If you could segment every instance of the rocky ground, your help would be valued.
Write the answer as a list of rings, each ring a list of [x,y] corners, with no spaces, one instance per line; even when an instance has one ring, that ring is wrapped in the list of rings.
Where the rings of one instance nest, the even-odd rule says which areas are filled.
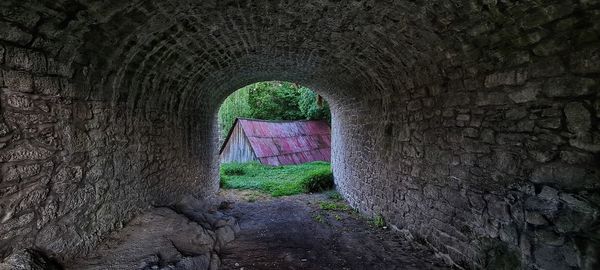
[[[88,256],[59,265],[30,250],[17,253],[0,263],[0,269],[21,269],[25,270],[58,269],[96,270],[109,269],[211,270],[215,269],[236,270],[273,269],[281,270],[288,269],[375,269],[379,270],[396,269],[444,269],[448,268],[433,252],[413,242],[408,242],[397,232],[390,230],[381,223],[373,222],[350,209],[341,199],[330,194],[308,194],[276,198],[254,191],[223,190],[215,202],[208,204],[190,198],[172,207],[155,208],[137,217],[120,230],[114,233]]]
[[[235,217],[239,222],[241,230],[238,236],[221,251],[222,269],[230,270],[279,269],[376,269],[380,270],[393,269],[448,269],[441,259],[436,258],[432,251],[406,242],[397,232],[371,224],[368,220],[350,209],[342,202],[333,200],[324,194],[313,194],[274,198],[247,191],[224,190],[221,194],[224,200],[229,202],[222,211]],[[323,211],[322,206],[336,209]]]
[[[66,263],[65,269],[82,270],[123,269],[200,270],[219,269],[220,262],[219,253],[224,245],[234,239],[235,233],[239,231],[239,227],[234,219],[217,211],[215,206],[206,204],[190,198],[172,207],[155,208],[137,217],[121,230],[114,234],[89,256]]]

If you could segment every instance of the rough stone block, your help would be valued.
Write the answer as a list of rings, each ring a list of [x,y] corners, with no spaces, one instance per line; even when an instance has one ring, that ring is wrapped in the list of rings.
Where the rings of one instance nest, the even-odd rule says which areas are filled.
[[[575,73],[587,74],[592,73],[600,73],[600,50],[597,46],[593,46],[571,54],[569,60],[569,66],[571,70]]]
[[[539,92],[541,89],[541,84],[537,83],[529,83],[526,85],[522,87],[524,88],[512,92],[508,95],[511,100],[516,103],[524,103],[528,102],[535,101]]]
[[[31,164],[21,165],[15,164],[17,165],[7,165],[3,166],[2,170],[3,176],[3,181],[6,182],[15,181],[29,177],[39,174],[41,170],[41,166],[38,164]]]
[[[21,250],[11,254],[4,261],[0,263],[0,269],[25,270],[58,270],[63,268],[42,254],[36,251],[30,250]]]
[[[17,70],[21,70],[33,72],[46,72],[46,64],[45,57],[41,53],[24,49],[22,48],[12,47],[8,46],[6,52],[6,64],[9,68]]]
[[[560,248],[555,246],[540,244],[536,244],[533,252],[536,264],[542,269],[546,269],[567,270],[571,268],[565,261],[562,255]]]
[[[573,12],[574,7],[567,3],[563,4],[550,5],[543,7],[538,7],[535,11],[524,16],[520,24],[522,28],[529,29],[534,28],[550,22],[565,16]]]
[[[446,99],[444,101],[444,107],[453,107],[465,105],[469,104],[471,100],[471,96],[469,94],[465,93],[453,93],[455,94],[448,95]]]
[[[541,191],[537,196],[542,199],[546,200],[554,204],[557,204],[558,202],[558,191],[555,189],[544,185]]]
[[[533,211],[526,211],[525,218],[526,222],[530,224],[537,225],[545,225],[549,223],[547,221],[541,213]]]
[[[600,186],[600,175],[597,171],[557,162],[541,165],[534,170],[531,176],[531,181],[535,183],[543,183],[556,184],[566,188],[591,188]]]
[[[0,32],[3,33],[2,38],[2,39],[7,41],[14,42],[21,45],[25,45],[31,41],[33,37],[32,35],[23,31],[17,27],[8,22],[2,21],[0,23]]]
[[[518,107],[509,110],[505,112],[505,118],[509,120],[519,120],[527,116],[528,114],[527,108],[523,107]]]
[[[545,57],[537,61],[529,66],[529,77],[533,78],[550,77],[555,77],[564,74],[566,71],[561,59],[557,57]]]
[[[543,41],[536,45],[533,49],[533,53],[538,56],[549,56],[558,54],[559,52],[567,50],[569,47],[569,41],[562,38],[552,38]]]
[[[520,85],[524,83],[527,79],[527,70],[515,70],[499,73],[492,74],[487,76],[485,80],[485,84],[486,88],[492,88],[497,86],[508,85]]]
[[[557,129],[561,128],[562,124],[562,119],[560,118],[548,118],[546,119],[542,119],[536,120],[536,125],[542,128],[547,129]]]
[[[582,103],[576,102],[571,102],[566,105],[564,109],[564,113],[566,118],[567,126],[570,131],[576,134],[583,134],[587,132],[591,129],[591,115],[589,111]]]
[[[591,93],[593,88],[596,83],[594,80],[588,78],[568,77],[560,77],[558,78],[552,78],[546,81],[544,84],[542,91],[546,96],[551,97],[570,97],[588,95]]]
[[[592,154],[583,152],[571,151],[566,151],[566,150],[560,152],[560,157],[563,162],[570,164],[592,164],[594,159]]]
[[[576,211],[584,214],[591,218],[592,220],[599,215],[598,214],[598,210],[593,207],[590,203],[578,198],[574,195],[566,193],[561,193],[560,195],[560,199],[565,205],[565,206],[570,208]]]
[[[54,77],[34,77],[33,82],[34,88],[37,93],[40,93],[46,95],[50,95],[55,96],[59,94],[60,92],[60,81],[58,78]]]
[[[478,92],[477,94],[476,105],[480,106],[497,105],[502,105],[507,104],[510,102],[507,96],[504,92]]]
[[[32,76],[29,72],[21,71],[4,70],[2,71],[5,83],[5,85],[9,90],[28,93],[33,92],[33,80]]]

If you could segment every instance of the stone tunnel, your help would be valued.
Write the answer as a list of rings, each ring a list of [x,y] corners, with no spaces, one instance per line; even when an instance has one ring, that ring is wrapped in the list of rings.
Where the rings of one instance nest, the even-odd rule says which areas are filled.
[[[90,252],[107,235],[150,206],[170,205],[189,194],[208,199],[219,189],[216,114],[220,103],[238,88],[258,81],[283,80],[304,84],[327,98],[332,107],[332,160],[337,190],[356,208],[368,215],[382,215],[395,230],[411,235],[462,267],[492,269],[491,265],[519,265],[523,269],[598,269],[600,260],[600,1],[596,0],[434,0],[345,0],[290,1],[286,0],[169,0],[161,1],[7,0],[0,2],[0,259],[21,248],[35,248],[60,261]]]

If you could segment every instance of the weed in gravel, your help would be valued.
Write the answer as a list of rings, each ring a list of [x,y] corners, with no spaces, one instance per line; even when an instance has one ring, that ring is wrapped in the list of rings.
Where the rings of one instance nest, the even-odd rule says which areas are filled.
[[[322,201],[318,203],[321,210],[338,211],[350,211],[351,209],[349,206],[343,203],[333,202],[326,201]]]
[[[315,216],[314,214],[313,219],[316,221],[320,223],[325,223],[325,219],[323,215],[319,214],[316,215]]]
[[[326,194],[328,198],[334,201],[343,201],[343,197],[335,190],[329,190],[331,191],[327,191]]]
[[[381,214],[377,214],[370,223],[376,227],[380,228],[384,228],[386,225],[385,221],[382,215]]]

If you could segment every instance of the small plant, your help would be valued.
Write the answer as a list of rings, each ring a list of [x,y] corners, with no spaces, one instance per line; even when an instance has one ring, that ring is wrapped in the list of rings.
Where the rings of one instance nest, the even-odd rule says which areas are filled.
[[[316,221],[320,223],[325,223],[325,217],[324,219],[323,215],[319,214],[316,215],[315,216],[314,214],[313,219]]]
[[[335,216],[334,214],[335,219],[338,221],[342,220],[342,217],[340,215],[336,214]]]
[[[333,178],[333,174],[329,168],[324,168],[322,169],[313,171],[306,175],[301,181],[301,185],[306,192],[318,192],[326,190],[333,188],[334,184]]]
[[[379,228],[381,228],[385,227],[386,224],[384,219],[382,215],[380,214],[378,214],[373,218],[372,223],[373,225]]]

